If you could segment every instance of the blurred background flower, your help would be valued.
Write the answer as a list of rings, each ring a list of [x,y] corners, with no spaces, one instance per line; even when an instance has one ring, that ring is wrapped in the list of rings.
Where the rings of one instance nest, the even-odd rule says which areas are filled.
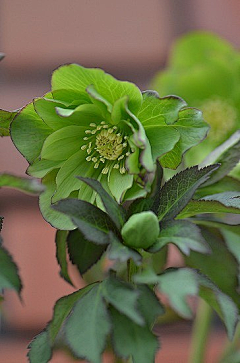
[[[209,124],[211,128],[207,138],[202,143],[186,153],[185,161],[187,165],[194,165],[200,162],[216,147],[225,141],[232,133],[240,128],[240,53],[229,43],[217,35],[209,32],[197,31],[199,32],[191,32],[177,40],[173,46],[167,66],[164,70],[159,72],[152,81],[152,87],[158,91],[161,95],[177,94],[185,99],[189,106],[200,108],[203,112],[203,117]],[[239,168],[236,168],[235,173],[240,175]]]

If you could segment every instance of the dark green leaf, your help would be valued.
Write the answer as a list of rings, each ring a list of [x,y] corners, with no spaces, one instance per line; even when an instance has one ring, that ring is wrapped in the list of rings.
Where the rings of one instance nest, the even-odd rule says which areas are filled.
[[[237,261],[234,257],[229,251],[219,233],[213,231],[202,227],[202,234],[204,238],[209,245],[212,251],[211,255],[204,255],[197,252],[191,252],[190,256],[185,258],[187,265],[198,270],[209,278],[222,292],[226,294],[240,307],[240,297],[237,292],[238,284],[238,279],[239,269]]]
[[[0,246],[0,291],[7,288],[7,289],[11,289],[15,290],[19,295],[20,293],[22,288],[22,284],[18,273],[18,269],[16,265],[8,251],[2,246]]]
[[[145,325],[145,321],[142,316],[139,312],[137,308],[137,303],[139,296],[139,292],[130,285],[117,279],[111,276],[102,283],[102,295],[106,301],[112,305],[116,309],[137,324],[142,326]]]
[[[38,195],[45,190],[44,186],[38,181],[39,180],[20,177],[8,174],[0,174],[0,187],[9,187],[20,190],[21,191],[27,193]]]
[[[71,314],[66,323],[65,332],[66,339],[71,349],[78,358],[86,359],[93,363],[101,363],[101,355],[105,347],[107,335],[109,334],[111,327],[106,306],[104,301],[99,291],[99,287],[95,286],[94,288],[80,299],[75,305]]]
[[[194,296],[198,294],[198,281],[195,273],[193,270],[186,268],[182,268],[174,270],[166,270],[166,272],[158,276],[158,288],[160,292],[168,296],[169,301],[172,308],[185,318],[192,318],[192,312],[189,307],[186,300],[187,296]]]
[[[147,326],[143,327],[136,324],[120,313],[113,308],[111,308],[110,311],[113,324],[113,344],[115,353],[120,357],[127,359],[127,358],[132,357],[134,363],[154,363],[155,355],[159,347],[158,338],[151,332]]]
[[[71,313],[75,303],[80,299],[95,286],[96,286],[96,284],[92,284],[72,294],[63,297],[59,299],[56,303],[54,307],[54,311],[53,318],[49,324],[47,330],[48,328],[49,336],[49,341],[50,341],[52,346],[53,346],[57,336],[61,330],[64,326],[66,319],[70,314]]]
[[[228,174],[236,165],[240,160],[240,130],[238,130],[226,141],[218,147],[202,162],[200,166],[203,167],[210,164],[216,163],[220,163],[220,166],[211,176],[204,184],[204,186],[210,185],[218,181]]]
[[[56,256],[58,263],[59,264],[61,268],[60,272],[60,276],[64,278],[63,279],[69,283],[73,286],[73,284],[70,277],[69,278],[68,270],[68,266],[66,252],[66,241],[68,233],[68,231],[65,231],[57,230],[55,239],[56,247]]]
[[[201,253],[209,253],[210,251],[209,247],[205,242],[202,236],[199,228],[194,224],[188,221],[166,221],[162,226],[159,237],[156,243],[148,250],[153,253],[163,248],[166,244],[171,243],[175,244],[184,254],[189,255],[191,250],[197,251]]]
[[[113,231],[117,230],[116,229],[115,225],[107,214],[95,206],[85,201],[74,199],[65,199],[67,200],[62,200],[52,206],[54,209],[67,215],[72,219],[72,221],[79,229],[88,240],[93,242],[97,244],[101,244],[105,245],[109,243],[109,230]]]
[[[173,309],[185,318],[192,318],[192,312],[189,307],[187,303],[186,298],[191,295],[196,296],[198,293],[198,280],[195,271],[188,268],[180,268],[178,269],[168,269],[163,273],[157,276],[154,271],[151,269],[146,270],[141,273],[134,276],[134,282],[142,284],[157,284],[158,290],[162,293],[168,296],[169,302]]]
[[[233,338],[236,327],[238,320],[238,311],[237,307],[230,297],[224,293],[219,289],[209,280],[203,275],[198,275],[200,286],[199,296],[203,298],[218,314],[224,323],[226,327],[229,339]]]
[[[210,201],[217,201],[227,207],[231,207],[235,208],[240,209],[240,191],[236,192],[228,191],[230,192],[219,193],[212,195],[207,196],[201,199],[201,200]]]
[[[185,207],[192,197],[197,188],[208,179],[211,173],[218,168],[218,165],[213,165],[199,170],[197,166],[192,167],[181,172],[165,183],[165,184],[161,190],[161,200],[158,212],[158,216],[160,220],[166,220],[174,218]]]
[[[219,202],[220,201],[203,200],[199,200],[197,201],[193,200],[188,203],[188,204],[180,213],[177,217],[177,219],[181,219],[191,217],[199,214],[212,213],[229,213],[240,214],[240,209],[238,208],[226,206]]]
[[[70,232],[67,238],[68,250],[70,259],[72,263],[76,265],[80,273],[83,274],[89,270],[99,260],[106,249],[107,245],[98,245],[87,240],[79,230],[75,230]]]
[[[118,204],[105,190],[102,186],[101,183],[96,180],[89,178],[78,177],[78,180],[79,179],[87,184],[98,193],[102,201],[106,211],[109,215],[112,220],[116,225],[118,229],[121,229],[126,219],[125,212],[121,205]]]
[[[34,338],[30,344],[29,343],[28,349],[30,349],[27,355],[30,363],[47,363],[51,360],[52,356],[52,350],[48,334],[48,331],[44,330]]]
[[[119,260],[122,264],[130,259],[131,259],[138,265],[141,263],[142,257],[139,252],[135,250],[124,245],[123,244],[114,234],[110,232],[109,235],[110,239],[110,243],[108,252],[108,256],[110,260]]]
[[[154,292],[147,286],[145,285],[138,285],[137,289],[140,291],[140,296],[138,302],[138,306],[139,310],[143,316],[147,324],[150,329],[154,326],[155,320],[156,320],[158,316],[162,315],[166,312],[165,311]]]
[[[236,179],[233,178],[229,176],[226,176],[217,182],[207,186],[201,186],[196,192],[194,196],[194,199],[199,199],[206,196],[215,194],[220,193],[231,191],[239,192],[240,188],[240,180]]]

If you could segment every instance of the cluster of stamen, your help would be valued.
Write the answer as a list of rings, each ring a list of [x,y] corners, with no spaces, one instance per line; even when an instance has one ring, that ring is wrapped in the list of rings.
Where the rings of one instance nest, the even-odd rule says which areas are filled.
[[[82,139],[87,142],[80,148],[87,151],[86,161],[93,162],[96,169],[103,164],[105,165],[102,169],[102,174],[107,174],[112,167],[119,170],[122,175],[126,172],[125,165],[125,158],[130,155],[129,146],[127,142],[127,136],[123,136],[118,130],[117,126],[111,126],[102,121],[99,126],[94,123],[90,123],[91,129],[85,131],[86,136]]]

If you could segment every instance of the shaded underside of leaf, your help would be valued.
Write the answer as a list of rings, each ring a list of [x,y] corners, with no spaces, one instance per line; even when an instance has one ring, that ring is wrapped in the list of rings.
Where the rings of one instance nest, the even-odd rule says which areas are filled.
[[[105,251],[108,245],[98,245],[91,242],[87,240],[79,230],[75,230],[70,232],[67,238],[67,242],[69,255],[71,262],[76,265],[81,275],[87,272],[92,266],[98,262],[102,255]]]

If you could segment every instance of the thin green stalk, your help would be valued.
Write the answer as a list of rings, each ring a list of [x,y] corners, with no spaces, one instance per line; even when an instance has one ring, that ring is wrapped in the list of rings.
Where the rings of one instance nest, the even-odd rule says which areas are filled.
[[[138,269],[138,268],[134,262],[131,259],[127,261],[127,274],[128,282],[132,282],[132,276],[137,273]]]
[[[204,363],[205,361],[206,350],[207,346],[208,338],[210,331],[212,316],[212,309],[204,300],[200,300],[199,305],[197,310],[197,314],[193,325],[191,346],[190,349],[189,363]]]
[[[239,348],[240,342],[240,324],[238,324],[234,337],[232,341],[227,340],[227,342],[220,359],[219,362],[222,363],[227,362],[228,357],[232,354]]]

